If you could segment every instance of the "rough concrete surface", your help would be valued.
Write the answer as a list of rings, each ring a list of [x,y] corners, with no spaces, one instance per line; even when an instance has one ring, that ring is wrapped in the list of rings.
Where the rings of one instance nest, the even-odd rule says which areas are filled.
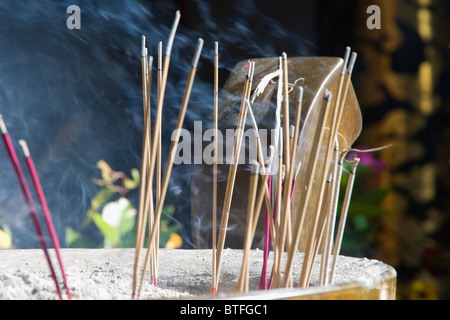
[[[131,300],[131,292],[135,249],[62,249],[62,255],[68,280],[74,299],[81,300]],[[211,281],[211,250],[159,250],[158,289],[150,284],[149,276],[144,282],[140,299],[164,299],[207,298]],[[46,260],[42,250],[0,250],[0,300],[41,300],[58,299]],[[383,273],[389,267],[378,261],[358,258],[340,257],[335,276],[335,284],[362,280],[369,281]],[[233,293],[235,288],[242,261],[242,250],[225,250],[223,254],[219,288],[220,293]],[[250,266],[250,290],[257,290],[262,264],[262,250],[254,250],[251,255]],[[303,254],[297,254],[294,270],[294,284],[300,273]],[[317,286],[320,261],[320,255],[315,264],[310,286]],[[62,287],[62,280],[54,251],[50,250],[52,260]],[[145,251],[141,259],[141,263],[145,256]],[[272,262],[270,258],[269,271]]]

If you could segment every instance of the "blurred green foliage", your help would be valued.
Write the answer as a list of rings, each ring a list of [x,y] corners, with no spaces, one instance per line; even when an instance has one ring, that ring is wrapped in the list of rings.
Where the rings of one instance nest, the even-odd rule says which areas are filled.
[[[140,183],[139,171],[136,169],[131,169],[131,178],[122,172],[113,171],[105,161],[101,160],[97,165],[101,172],[102,179],[94,179],[94,182],[102,188],[100,189],[91,201],[91,207],[86,211],[86,216],[79,232],[70,227],[66,228],[65,240],[69,247],[80,248],[91,248],[95,247],[112,248],[129,248],[135,246],[136,234],[136,221],[137,211],[133,204],[124,196],[131,190],[138,188]],[[172,204],[164,208],[162,216],[160,220],[160,247],[165,247],[172,235],[178,231],[179,226],[171,223],[175,209]],[[101,243],[97,242],[87,235],[89,229],[93,224],[96,228],[97,232],[101,235]],[[146,236],[148,239],[148,229]]]

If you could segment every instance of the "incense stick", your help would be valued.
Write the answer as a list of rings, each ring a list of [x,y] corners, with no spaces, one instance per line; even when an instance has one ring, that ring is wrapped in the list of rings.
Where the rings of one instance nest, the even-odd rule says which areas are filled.
[[[327,276],[329,267],[329,258],[331,254],[332,246],[332,241],[334,236],[333,232],[335,223],[336,211],[337,202],[339,194],[340,178],[338,173],[339,167],[339,147],[337,139],[336,139],[333,162],[335,163],[332,169],[331,169],[329,181],[327,181],[328,185],[328,192],[330,196],[327,200],[327,206],[325,207],[327,211],[327,223],[325,227],[326,230],[325,235],[324,242],[322,246],[322,253],[321,268],[319,284],[323,285],[327,284],[328,280]]]
[[[147,103],[144,113],[145,118],[144,127],[145,125],[144,138],[146,144],[143,150],[147,153],[147,157],[142,161],[146,167],[145,171],[146,175],[144,178],[146,180],[141,187],[147,190],[153,190],[153,179],[151,179],[149,172],[150,147],[151,135],[151,90],[153,63],[153,56],[148,56],[148,64],[146,68],[146,73]],[[157,268],[155,259],[151,255],[146,255],[144,262],[144,271],[148,263],[150,266],[150,275],[151,283],[156,287],[157,285],[156,280],[157,276],[156,272]],[[142,212],[146,216],[142,225],[141,234],[145,234],[145,220],[148,219],[148,226],[150,230],[153,226],[154,222],[154,217],[151,210]],[[153,207],[153,192],[148,195],[150,197],[149,202],[151,207]],[[140,283],[140,288],[141,288],[145,277],[143,273]],[[138,292],[140,296],[140,289]]]
[[[277,176],[276,198],[275,200],[273,212],[273,219],[276,225],[276,229],[279,230],[281,223],[281,208],[282,196],[283,184],[285,169],[283,162],[283,132],[284,131],[280,130],[279,140],[278,159],[278,166],[279,170]],[[279,242],[274,248],[274,259],[273,263],[272,270],[269,282],[269,288],[272,288],[274,275],[278,278],[280,271],[281,266],[278,262],[281,257],[279,253]]]
[[[285,137],[284,146],[284,152],[285,150],[284,159],[286,168],[286,172],[289,172],[291,161],[291,152],[289,134],[290,125],[289,106],[289,100],[288,77],[288,73],[287,54],[283,51],[282,57],[283,79],[283,98],[284,106],[283,110],[284,124],[284,139]]]
[[[155,117],[155,125],[153,138],[150,155],[149,179],[153,180],[154,168],[156,159],[157,147],[160,134],[161,120],[162,110],[170,61],[171,52],[175,35],[180,19],[180,13],[178,10],[175,16],[166,50],[160,91],[158,95],[157,105],[157,109]],[[144,232],[139,232],[136,241],[136,250],[133,273],[132,296],[134,299],[137,279],[137,270],[139,265],[140,253],[144,239]],[[153,206],[149,202],[152,197],[153,190],[147,189],[144,194],[140,194],[140,205],[144,207],[144,209],[138,211],[140,215],[145,215],[144,212],[148,212],[149,209],[151,214],[153,214]],[[141,199],[142,195],[144,199]]]
[[[344,231],[349,207],[357,168],[360,162],[360,158],[354,158],[354,163],[351,170],[347,184],[346,190],[342,207],[340,219],[334,247],[333,252],[333,257],[331,269],[330,273],[329,282],[332,283],[333,281],[334,274],[337,261],[340,252],[343,236]]]
[[[246,101],[248,100],[250,93],[253,79],[254,63],[250,62],[249,64],[248,73],[244,83],[244,87],[238,121],[236,128],[236,136],[234,140],[233,156],[229,171],[222,213],[221,221],[218,238],[216,265],[217,269],[216,272],[216,282],[214,285],[217,291],[220,274],[222,252],[224,248],[230,210],[238,164],[244,129],[247,112],[247,108]]]
[[[20,140],[19,143],[21,145],[27,168],[36,193],[42,210],[49,234],[55,250],[63,279],[65,289],[70,300],[72,297],[71,292],[67,282],[67,279],[60,251],[61,246],[55,230],[55,229],[51,215],[37,172],[27,144],[24,140]]]
[[[326,175],[329,167],[332,150],[332,146],[334,143],[341,120],[351,81],[351,77],[357,54],[353,52],[347,69],[346,80],[343,97],[341,101],[336,101],[336,106],[334,110],[331,126],[324,166],[324,170],[322,173],[321,186],[322,186],[319,194],[318,207],[317,212],[322,213],[321,209],[324,190],[324,181],[326,181]],[[317,233],[317,229],[319,226],[319,220],[323,220],[320,214],[314,216],[314,224],[308,240],[308,247],[305,254],[304,268],[302,269],[302,273],[299,284],[303,287],[307,287],[312,273],[312,267],[316,254],[312,254],[317,251],[317,246],[314,242]],[[345,63],[341,73],[341,80],[343,82]],[[346,54],[346,58],[349,50],[347,47]],[[320,233],[318,237],[322,237]]]
[[[136,252],[132,288],[132,298],[134,298],[137,278],[137,270],[139,262],[141,249],[143,244],[148,216],[147,217],[147,212],[145,205],[147,201],[153,202],[153,198],[152,193],[147,197],[147,189],[151,188],[152,179],[150,177],[150,168],[148,167],[148,163],[150,155],[150,143],[151,137],[150,118],[150,111],[148,107],[148,101],[149,103],[148,94],[147,75],[148,71],[147,64],[147,50],[145,46],[146,40],[145,36],[142,36],[141,51],[141,64],[142,80],[143,102],[143,109],[144,121],[142,145],[141,164],[141,177],[139,195],[138,212],[137,227],[136,244],[135,248]]]
[[[251,232],[253,225],[255,201],[257,192],[258,180],[260,172],[260,164],[256,161],[252,161],[252,168],[250,176],[249,187],[247,213],[247,222],[245,236],[244,241],[243,254],[243,258],[241,266],[241,269],[236,288],[236,292],[248,292],[248,287],[249,267],[248,265],[249,253],[252,245]]]
[[[165,199],[172,170],[178,144],[181,134],[181,130],[183,125],[187,107],[188,105],[191,92],[195,77],[200,56],[203,46],[203,39],[199,38],[194,57],[191,66],[186,85],[184,94],[179,112],[177,123],[172,137],[172,141],[162,182],[160,201],[157,203],[155,211],[155,223],[149,233],[147,253],[151,251],[156,242],[157,228],[160,220]]]
[[[219,83],[218,85],[219,77],[219,46],[218,42],[215,42],[214,69],[214,135],[214,147],[213,170],[213,203],[212,214],[213,218],[212,221],[213,225],[212,232],[212,281],[211,292],[214,296],[216,293],[216,289],[213,284],[216,282],[216,272],[217,268],[216,263],[217,241],[217,154],[218,146],[217,137],[219,133],[218,130],[218,109]]]
[[[263,267],[261,275],[260,289],[267,289],[267,272],[268,252],[270,248],[270,243],[271,235],[275,243],[277,242],[277,235],[272,215],[269,213],[272,213],[271,198],[271,178],[272,176],[270,172],[266,172],[265,165],[265,160],[263,155],[258,126],[251,105],[250,100],[246,100],[248,110],[254,130],[255,134],[255,142],[257,147],[258,159],[260,167],[261,175],[269,175],[267,180],[268,180],[266,185],[263,185],[264,189],[265,204],[265,219],[264,242],[264,246]],[[268,168],[270,170],[272,169],[270,164]],[[256,228],[256,223],[253,227]]]
[[[158,136],[159,136],[158,140],[156,168],[156,192],[157,202],[159,202],[161,198],[162,169],[162,117],[159,117],[159,131]],[[157,74],[158,88],[157,95],[159,98],[159,93],[161,89],[162,81],[162,71],[163,59],[162,48],[163,44],[161,40],[158,44],[158,70]],[[160,237],[159,235],[160,231],[160,227],[158,223],[157,230],[158,234],[156,238],[155,252],[154,253],[155,257],[157,257],[158,252],[157,252],[156,248],[159,248],[159,243]],[[154,283],[157,287],[157,280],[158,266],[157,262],[160,261],[156,258],[155,265],[154,267],[155,271],[154,277],[155,277]]]
[[[30,211],[29,213],[33,223],[38,239],[41,248],[44,252],[51,274],[53,280],[56,288],[59,299],[62,300],[61,291],[57,279],[56,274],[49,255],[47,246],[42,227],[37,214],[30,191],[15,150],[2,116],[0,114],[0,127],[3,142],[17,179],[20,188],[25,201]]]
[[[289,180],[291,161],[290,132],[289,134],[290,127],[289,104],[288,76],[287,57],[286,52],[283,52],[282,57],[282,69],[283,75],[282,79],[283,91],[283,107],[284,129],[284,158],[285,170],[286,174],[285,183]],[[283,210],[280,230],[279,241],[278,245],[280,248],[279,253],[280,255],[284,251],[287,235],[288,223],[290,219],[291,212],[290,207],[286,205],[289,201],[289,196],[287,196],[290,189],[284,187],[283,194],[283,201],[282,210]],[[276,276],[275,281],[275,285],[278,285],[278,279]],[[277,263],[281,263],[281,259],[279,259]]]
[[[286,167],[286,174],[284,182],[285,183],[283,192],[282,205],[283,212],[280,230],[280,241],[277,245],[282,249],[277,252],[281,255],[285,247],[288,252],[292,244],[292,233],[291,210],[291,202],[294,176],[296,172],[294,170],[296,169],[295,165],[297,147],[299,136],[299,132],[301,115],[303,96],[304,89],[299,86],[299,94],[297,102],[297,109],[295,115],[295,127],[293,137],[293,141],[292,149],[288,150],[290,162]],[[282,266],[278,265],[275,280],[275,285],[278,286],[279,282],[279,272]],[[281,264],[281,257],[278,257],[277,263]],[[284,146],[285,152],[286,150],[286,146]]]
[[[327,89],[323,98],[326,107],[321,108],[318,120],[318,129],[316,132],[312,145],[313,149],[310,155],[310,159],[309,163],[313,163],[310,170],[307,174],[308,181],[306,185],[306,194],[302,198],[304,201],[302,209],[299,215],[297,215],[294,225],[293,232],[293,241],[288,251],[283,280],[281,285],[285,288],[291,280],[293,263],[295,254],[300,238],[301,231],[309,204],[310,199],[310,195],[312,191],[313,178],[316,171],[320,147],[322,143],[325,129],[325,125],[328,115],[330,107],[332,94]],[[278,279],[275,277],[274,281]]]

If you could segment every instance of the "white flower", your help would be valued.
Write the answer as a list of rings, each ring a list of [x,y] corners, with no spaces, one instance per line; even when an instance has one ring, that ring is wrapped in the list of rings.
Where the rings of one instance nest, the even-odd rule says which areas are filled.
[[[106,222],[114,228],[118,229],[120,225],[123,218],[128,218],[132,217],[136,215],[136,209],[133,207],[128,199],[122,197],[116,201],[106,204],[103,209],[102,213],[102,217],[104,220]]]

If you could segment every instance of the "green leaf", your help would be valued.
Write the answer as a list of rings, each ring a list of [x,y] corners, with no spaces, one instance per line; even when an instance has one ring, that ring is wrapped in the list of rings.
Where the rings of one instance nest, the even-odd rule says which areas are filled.
[[[127,189],[131,190],[135,189],[139,186],[140,182],[140,175],[139,170],[138,170],[134,168],[132,170],[131,168],[131,173],[132,179],[125,179],[124,181],[124,185]]]
[[[102,188],[91,201],[91,208],[96,211],[98,211],[100,207],[104,205],[112,196],[114,193],[114,191],[108,188]]]

